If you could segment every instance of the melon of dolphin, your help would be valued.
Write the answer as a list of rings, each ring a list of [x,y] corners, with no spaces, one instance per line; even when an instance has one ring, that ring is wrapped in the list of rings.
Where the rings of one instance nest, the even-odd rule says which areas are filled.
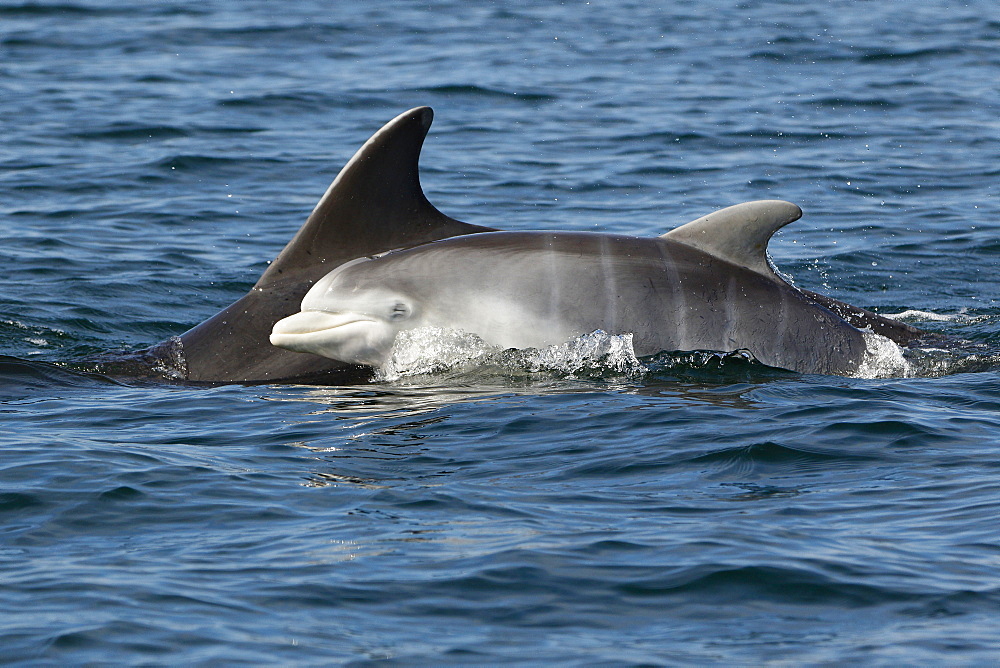
[[[130,356],[116,356],[114,366],[129,374],[151,366],[191,382],[281,382],[352,383],[370,379],[372,364],[383,358],[388,337],[401,327],[423,322],[453,323],[496,340],[500,345],[530,345],[596,329],[632,331],[640,353],[663,349],[749,349],[765,363],[803,371],[851,372],[864,348],[856,328],[868,328],[901,344],[922,336],[919,330],[818,294],[793,288],[773,274],[765,255],[767,241],[776,229],[800,216],[798,208],[784,203],[748,204],[712,214],[655,239],[564,233],[505,233],[452,219],[432,206],[422,192],[418,170],[420,151],[434,114],[421,106],[399,115],[374,134],[343,168],[301,228],[246,295],[211,318],[183,334]],[[367,313],[382,298],[369,290],[365,306],[311,306],[338,280],[355,278],[374,289],[383,272],[384,308],[403,304],[402,311]],[[291,344],[284,334],[343,334],[369,330],[342,349]],[[387,324],[379,333],[361,321],[384,316]],[[296,352],[271,344],[272,327],[281,321],[274,341],[308,352]],[[307,315],[283,320],[299,311],[308,292]],[[333,321],[353,311],[357,321]],[[390,252],[382,261],[357,260]]]
[[[758,360],[771,366],[807,373],[850,374],[857,369],[867,349],[860,330],[775,274],[766,256],[767,241],[777,229],[801,217],[799,206],[778,200],[743,203],[711,214],[653,239],[590,233],[530,232],[495,232],[461,236],[349,262],[328,273],[305,294],[300,312],[276,323],[269,340],[278,347],[376,367],[386,361],[399,330],[427,326],[467,331],[503,348],[536,348],[560,343],[598,329],[614,334],[632,333],[635,353],[640,356],[675,350],[749,350]]]

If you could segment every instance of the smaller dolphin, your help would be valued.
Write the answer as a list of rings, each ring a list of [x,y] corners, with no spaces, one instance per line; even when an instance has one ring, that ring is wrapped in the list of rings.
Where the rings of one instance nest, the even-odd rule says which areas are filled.
[[[653,239],[593,233],[528,232],[485,232],[459,236],[344,263],[319,280],[304,296],[300,312],[276,322],[269,339],[274,346],[357,364],[378,366],[386,362],[399,330],[429,326],[466,331],[502,348],[534,348],[557,344],[598,329],[614,334],[632,333],[635,353],[642,357],[662,351],[701,350],[731,351],[745,349],[766,365],[807,373],[850,374],[857,370],[867,349],[863,334],[849,319],[904,341],[920,335],[918,330],[789,285],[772,269],[765,250],[773,232],[802,216],[795,204],[775,200],[744,203],[715,212]]]

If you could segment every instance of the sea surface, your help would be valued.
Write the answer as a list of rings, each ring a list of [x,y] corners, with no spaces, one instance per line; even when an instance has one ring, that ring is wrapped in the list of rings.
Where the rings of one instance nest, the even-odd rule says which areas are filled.
[[[0,661],[28,665],[478,665],[995,665],[1000,659],[1000,12],[996,2],[526,1],[409,3],[231,0],[0,0]],[[861,378],[802,375],[770,369],[738,355],[662,355],[625,366],[604,355],[435,368],[350,387],[188,385],[105,376],[79,362],[104,350],[138,350],[191,328],[244,294],[300,225],[344,163],[381,124],[419,104],[437,114],[422,156],[423,187],[436,207],[459,220],[508,230],[583,230],[653,236],[721,207],[753,199],[786,198],[806,211],[769,246],[775,263],[796,284],[963,341],[961,351],[910,351],[906,367]]]

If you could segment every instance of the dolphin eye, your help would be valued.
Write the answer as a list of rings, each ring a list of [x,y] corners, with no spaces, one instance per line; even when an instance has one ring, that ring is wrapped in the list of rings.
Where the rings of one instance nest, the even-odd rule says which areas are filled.
[[[405,303],[399,302],[395,302],[390,311],[390,319],[395,321],[407,318],[410,314],[410,309]]]

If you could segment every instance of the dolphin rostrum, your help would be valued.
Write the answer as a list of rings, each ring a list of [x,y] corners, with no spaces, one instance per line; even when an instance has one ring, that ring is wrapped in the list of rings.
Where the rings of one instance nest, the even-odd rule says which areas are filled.
[[[370,379],[372,366],[384,361],[398,330],[429,325],[464,330],[500,347],[534,347],[556,343],[600,328],[610,333],[631,333],[638,356],[673,350],[748,350],[764,364],[802,372],[851,374],[866,351],[862,328],[904,344],[924,336],[920,330],[819,294],[793,287],[774,272],[765,252],[772,233],[801,216],[799,207],[782,201],[749,202],[717,211],[652,239],[589,233],[543,232],[503,232],[454,220],[435,209],[422,193],[418,171],[419,153],[433,117],[430,109],[422,106],[399,115],[371,137],[342,170],[299,231],[245,296],[213,317],[185,333],[140,353],[135,357],[191,382],[266,382],[349,383]]]

